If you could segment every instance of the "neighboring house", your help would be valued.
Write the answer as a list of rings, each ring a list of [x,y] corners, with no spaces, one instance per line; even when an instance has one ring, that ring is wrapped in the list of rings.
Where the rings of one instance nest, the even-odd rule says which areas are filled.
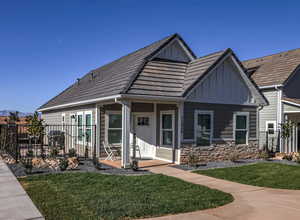
[[[266,131],[270,137],[274,136],[276,150],[282,152],[297,152],[300,148],[300,142],[298,129],[300,124],[300,49],[296,49],[276,54],[249,60],[243,62],[243,65],[248,69],[248,73],[252,80],[256,83],[260,90],[267,100],[269,105],[260,110],[259,119],[260,141],[261,145],[265,144],[265,135]],[[293,130],[288,143],[284,143],[282,139],[280,142],[280,134],[281,124],[286,121],[293,121],[296,125]]]
[[[130,164],[131,147],[133,140],[133,134],[136,134],[136,142],[140,149],[142,157],[158,159],[178,163],[186,162],[188,154],[192,151],[200,157],[206,160],[225,160],[236,148],[242,157],[256,157],[258,152],[258,140],[257,119],[258,109],[267,104],[264,98],[246,74],[240,62],[231,49],[229,49],[198,58],[195,55],[179,35],[174,34],[101,67],[91,71],[71,86],[39,108],[46,123],[51,124],[68,124],[77,125],[77,133],[82,133],[83,126],[89,124],[96,124],[96,143],[97,154],[101,156],[103,152],[103,141],[121,147],[122,166],[126,168]]]

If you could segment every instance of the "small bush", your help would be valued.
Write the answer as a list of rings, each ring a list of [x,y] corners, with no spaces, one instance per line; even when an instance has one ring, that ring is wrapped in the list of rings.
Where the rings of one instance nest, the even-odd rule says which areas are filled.
[[[132,170],[137,171],[139,170],[138,161],[137,160],[133,160],[131,164],[130,165]]]
[[[26,154],[26,157],[33,157],[34,153],[33,154],[33,150],[28,150]]]
[[[77,156],[77,152],[76,149],[72,148],[70,149],[69,150],[69,157],[76,157]]]
[[[60,162],[59,166],[61,171],[63,171],[67,169],[68,167],[68,160],[66,159],[62,159]]]
[[[195,165],[196,167],[199,161],[199,159],[197,155],[193,152],[191,152],[188,156],[188,161],[187,161],[189,166],[195,167]]]
[[[268,160],[269,158],[269,154],[265,151],[260,151],[259,156],[260,159]]]
[[[55,147],[51,149],[50,154],[51,157],[57,157],[59,152],[57,148],[56,149]]]
[[[229,160],[232,162],[237,162],[239,160],[239,156],[237,152],[234,152],[229,155]]]
[[[291,154],[287,154],[282,158],[287,160],[289,161],[292,161],[293,159],[293,155]]]

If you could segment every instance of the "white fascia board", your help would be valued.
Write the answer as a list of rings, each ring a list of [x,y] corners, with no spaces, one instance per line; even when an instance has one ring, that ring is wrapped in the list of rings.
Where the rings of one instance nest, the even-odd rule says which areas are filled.
[[[300,104],[295,103],[290,101],[282,100],[283,104],[284,103],[290,104],[295,106],[300,107]]]
[[[112,99],[120,98],[122,96],[120,95],[112,95],[114,96],[110,96],[99,98],[93,99],[81,101],[69,103],[59,105],[46,108],[37,109],[37,111],[41,112],[51,110],[64,108],[69,107],[76,106],[80,105],[91,104],[96,102],[105,101]]]
[[[260,86],[259,89],[266,89],[275,88],[273,89],[277,88],[282,87],[284,86],[282,84],[278,84],[276,85],[264,86]]]
[[[120,98],[137,99],[153,100],[153,101],[157,100],[162,101],[160,100],[167,101],[184,101],[184,98],[182,97],[177,97],[161,96],[157,96],[141,95],[136,95],[126,94],[122,94]]]

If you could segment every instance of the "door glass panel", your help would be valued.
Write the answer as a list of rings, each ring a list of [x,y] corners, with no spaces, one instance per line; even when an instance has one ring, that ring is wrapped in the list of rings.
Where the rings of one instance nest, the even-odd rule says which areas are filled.
[[[170,114],[163,114],[162,117],[162,128],[165,129],[172,129],[172,115]]]
[[[246,126],[247,122],[247,116],[243,115],[237,115],[236,118],[236,129],[246,129],[247,127],[246,128],[247,124]]]
[[[162,132],[163,140],[163,145],[172,145],[173,141],[173,131],[164,131]]]
[[[236,131],[236,144],[246,144],[247,132],[248,131]]]

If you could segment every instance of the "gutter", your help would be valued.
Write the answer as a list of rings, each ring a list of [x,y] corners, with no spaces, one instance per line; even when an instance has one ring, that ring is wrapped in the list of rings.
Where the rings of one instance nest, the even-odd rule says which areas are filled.
[[[259,89],[266,89],[275,88],[277,91],[279,87],[283,87],[283,85],[281,84],[277,84],[277,85],[263,86],[259,87]]]
[[[176,97],[158,96],[154,96],[140,95],[122,94],[118,94],[120,95],[116,95],[99,98],[82,101],[69,103],[64,104],[50,107],[37,109],[38,112],[40,112],[52,110],[59,109],[76,106],[88,104],[92,104],[98,102],[106,101],[111,100],[115,100],[116,103],[118,99],[135,99],[154,100],[173,101],[184,101],[184,98],[182,97]]]

